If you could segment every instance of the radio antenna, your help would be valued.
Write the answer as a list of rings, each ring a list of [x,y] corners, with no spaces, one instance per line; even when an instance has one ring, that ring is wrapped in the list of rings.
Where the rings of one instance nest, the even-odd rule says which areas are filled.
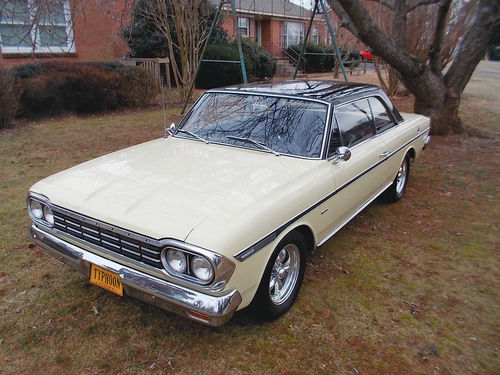
[[[166,138],[167,138],[167,123],[166,119],[165,100],[165,86],[163,82],[163,80],[160,81],[161,86],[162,100],[162,105],[163,123],[164,130],[163,137]]]

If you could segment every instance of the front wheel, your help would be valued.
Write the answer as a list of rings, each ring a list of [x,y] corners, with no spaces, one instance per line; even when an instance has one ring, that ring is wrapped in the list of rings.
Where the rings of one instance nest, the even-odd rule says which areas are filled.
[[[403,196],[405,192],[409,176],[410,168],[410,159],[407,154],[398,170],[397,174],[393,182],[389,188],[384,192],[383,197],[386,201],[393,202],[399,201]]]
[[[287,312],[295,301],[301,286],[305,270],[305,258],[306,248],[303,236],[299,233],[292,232],[283,239],[278,245],[272,255],[268,263],[259,287],[253,302],[254,307],[260,312],[263,318],[268,319],[275,319]]]

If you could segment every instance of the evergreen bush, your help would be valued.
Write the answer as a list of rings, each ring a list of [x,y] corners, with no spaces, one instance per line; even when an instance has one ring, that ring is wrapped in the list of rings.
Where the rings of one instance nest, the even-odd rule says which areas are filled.
[[[237,61],[238,63],[204,62],[201,65],[199,74],[195,85],[200,88],[210,88],[226,86],[241,83],[242,79],[241,66],[239,62],[239,53],[236,39],[228,44],[211,44],[207,46],[205,53],[204,60],[216,60]],[[276,70],[276,64],[273,58],[265,49],[249,39],[242,39],[242,46],[247,76],[249,82],[271,78],[274,74]]]
[[[35,117],[60,114],[65,111],[72,111],[78,113],[92,113],[120,108],[144,106],[150,104],[156,93],[153,87],[148,84],[147,73],[139,68],[126,66],[115,63],[81,63],[52,62],[21,65],[13,69],[13,75],[19,78],[22,88],[19,116],[24,117]]]
[[[305,69],[307,73],[322,72],[327,72],[332,70],[334,66],[336,58],[333,54],[335,53],[333,46],[324,46],[311,42],[307,42],[304,51],[306,53],[315,53],[312,55],[305,54],[304,56],[306,63]],[[355,49],[347,45],[339,48],[345,66],[349,66],[353,64],[357,65],[360,58],[359,50]],[[301,45],[289,46],[287,50],[290,55],[297,56],[300,54]],[[320,54],[327,54],[325,55],[318,55]]]
[[[0,129],[9,127],[16,114],[18,108],[21,91],[20,86],[17,79],[13,76],[11,72],[0,66]]]

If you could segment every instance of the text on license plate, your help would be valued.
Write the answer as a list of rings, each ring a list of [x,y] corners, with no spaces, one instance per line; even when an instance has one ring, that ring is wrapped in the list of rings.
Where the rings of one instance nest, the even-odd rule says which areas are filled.
[[[120,279],[119,275],[115,273],[93,264],[91,264],[90,281],[93,284],[112,292],[121,296],[123,296],[123,286]]]

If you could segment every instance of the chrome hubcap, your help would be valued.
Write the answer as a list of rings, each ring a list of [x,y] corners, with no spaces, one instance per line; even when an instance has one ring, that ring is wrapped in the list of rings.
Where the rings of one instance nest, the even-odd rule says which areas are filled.
[[[396,190],[397,194],[400,194],[403,190],[405,185],[407,174],[407,163],[406,158],[401,165],[398,171],[398,173],[396,179]]]
[[[296,284],[298,278],[300,267],[300,253],[298,247],[294,244],[287,244],[279,253],[272,268],[269,285],[269,293],[271,300],[275,305],[279,305],[285,302],[291,294]]]

